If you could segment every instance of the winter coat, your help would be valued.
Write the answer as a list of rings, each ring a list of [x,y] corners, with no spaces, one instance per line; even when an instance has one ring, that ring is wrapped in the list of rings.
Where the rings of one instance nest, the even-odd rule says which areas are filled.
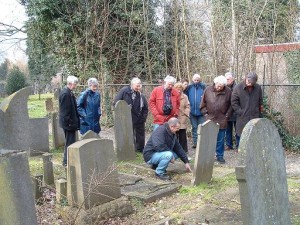
[[[138,124],[142,124],[146,122],[148,114],[148,104],[146,99],[144,95],[140,93],[140,107],[138,108],[131,107],[132,122],[134,126]],[[115,105],[117,101],[122,100],[126,101],[129,106],[131,106],[133,105],[133,101],[132,97],[133,91],[130,86],[126,86],[128,87],[123,87],[118,93],[114,101],[114,105]]]
[[[60,127],[61,127],[65,130],[71,131],[75,131],[79,129],[80,124],[79,123],[79,116],[76,105],[76,99],[72,91],[67,87],[66,87],[62,89],[62,90],[59,97],[59,121]]]
[[[88,89],[81,93],[77,100],[77,106],[80,117],[80,133],[83,134],[87,132],[89,130],[91,130],[98,134],[101,130],[100,126],[100,122],[99,122],[101,114],[101,97],[99,92],[93,92],[92,90]]]
[[[189,117],[190,111],[190,104],[187,95],[186,95],[182,93],[180,96],[180,105],[178,119],[180,123],[180,129],[187,129],[187,118]]]
[[[235,114],[234,110],[232,110],[232,114],[231,115],[229,119],[228,117],[228,121],[234,121],[235,123],[236,119],[236,112]],[[231,91],[231,93],[236,85],[236,83],[235,80],[231,86],[226,86],[230,88]]]
[[[164,115],[163,111],[164,101],[164,89],[163,85],[158,87],[154,88],[149,99],[149,103],[151,112],[153,116],[153,123],[156,124],[160,124],[160,125],[167,121],[172,117],[177,117],[179,114],[180,100],[180,96],[177,90],[176,90],[172,88],[171,91],[171,97],[172,109],[170,115]]]
[[[219,129],[225,129],[227,126],[227,119],[231,114],[232,110],[231,105],[231,91],[226,85],[222,91],[218,91],[216,90],[214,85],[211,85],[205,89],[201,103],[201,111],[205,116],[206,120],[211,120],[219,124]]]
[[[155,152],[170,151],[171,151],[175,152],[180,159],[185,163],[189,162],[186,154],[182,147],[179,143],[176,137],[176,135],[171,132],[168,122],[163,124],[156,129],[154,130],[145,147],[143,153],[143,155],[145,162],[148,162],[152,157]]]
[[[236,132],[238,136],[241,136],[242,131],[244,127],[251,119],[258,118],[260,117],[260,108],[262,104],[263,100],[262,95],[262,90],[260,85],[259,84],[255,84],[251,92],[249,92],[246,86],[245,81],[240,82],[242,83],[237,84],[233,90],[231,101],[231,104],[233,109],[236,113],[237,117],[236,124]]]
[[[190,84],[187,88],[187,94],[190,104],[190,114],[194,116],[201,116],[202,114],[200,110],[200,105],[203,93],[206,87],[207,86],[203,83],[201,82],[197,84]]]

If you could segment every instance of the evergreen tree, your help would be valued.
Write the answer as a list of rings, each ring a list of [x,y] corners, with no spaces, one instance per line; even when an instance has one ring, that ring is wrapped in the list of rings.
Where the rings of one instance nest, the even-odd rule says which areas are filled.
[[[26,80],[25,75],[17,66],[13,66],[13,67],[9,72],[7,78],[6,91],[8,95],[9,95],[25,87],[26,85]]]

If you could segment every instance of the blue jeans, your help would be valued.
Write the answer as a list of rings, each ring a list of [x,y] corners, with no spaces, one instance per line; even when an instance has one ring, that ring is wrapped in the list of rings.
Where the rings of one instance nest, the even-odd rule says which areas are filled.
[[[218,135],[217,138],[216,151],[216,155],[217,159],[225,157],[224,156],[224,141],[226,130],[227,129],[219,129]]]
[[[192,127],[192,132],[193,144],[196,145],[197,143],[197,139],[198,137],[197,132],[198,126],[199,124],[203,124],[205,121],[205,117],[201,115],[202,116],[195,116],[191,114],[190,115],[190,119]]]
[[[156,174],[161,175],[166,173],[166,170],[169,164],[173,157],[175,158],[175,161],[178,157],[177,154],[175,152],[169,151],[164,151],[160,152],[155,152],[152,157],[147,163],[148,164],[157,165],[156,171],[155,169]]]
[[[236,125],[236,121],[229,121],[227,122],[226,135],[226,146],[227,146],[231,149],[233,149],[233,126],[235,129]],[[236,134],[235,136],[237,136]]]

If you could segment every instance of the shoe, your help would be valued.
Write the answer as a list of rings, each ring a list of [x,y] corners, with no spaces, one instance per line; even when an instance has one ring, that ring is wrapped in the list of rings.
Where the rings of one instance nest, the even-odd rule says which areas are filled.
[[[158,165],[156,164],[151,164],[151,168],[152,170],[156,170],[156,169]]]
[[[165,173],[160,175],[156,173],[155,172],[155,176],[159,179],[164,180],[170,180],[170,177],[166,174]]]
[[[223,158],[218,158],[217,161],[221,164],[225,164],[225,159]]]
[[[229,151],[233,149],[228,146],[226,146],[225,149],[225,151]]]
[[[194,144],[193,143],[192,148],[196,148],[196,145]]]
[[[62,165],[63,167],[67,167],[67,163],[63,162]]]

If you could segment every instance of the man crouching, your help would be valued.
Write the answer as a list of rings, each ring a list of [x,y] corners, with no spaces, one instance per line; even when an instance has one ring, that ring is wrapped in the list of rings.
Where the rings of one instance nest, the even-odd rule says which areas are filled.
[[[167,175],[166,170],[170,162],[174,163],[177,158],[180,158],[185,164],[186,169],[188,172],[192,172],[189,163],[186,153],[181,146],[178,141],[176,137],[176,133],[180,128],[180,124],[178,119],[172,116],[169,121],[160,126],[155,130],[154,130],[145,147],[143,152],[143,156],[146,163],[151,165],[152,169],[155,169],[155,174],[159,179],[164,180],[168,180],[171,178]]]

